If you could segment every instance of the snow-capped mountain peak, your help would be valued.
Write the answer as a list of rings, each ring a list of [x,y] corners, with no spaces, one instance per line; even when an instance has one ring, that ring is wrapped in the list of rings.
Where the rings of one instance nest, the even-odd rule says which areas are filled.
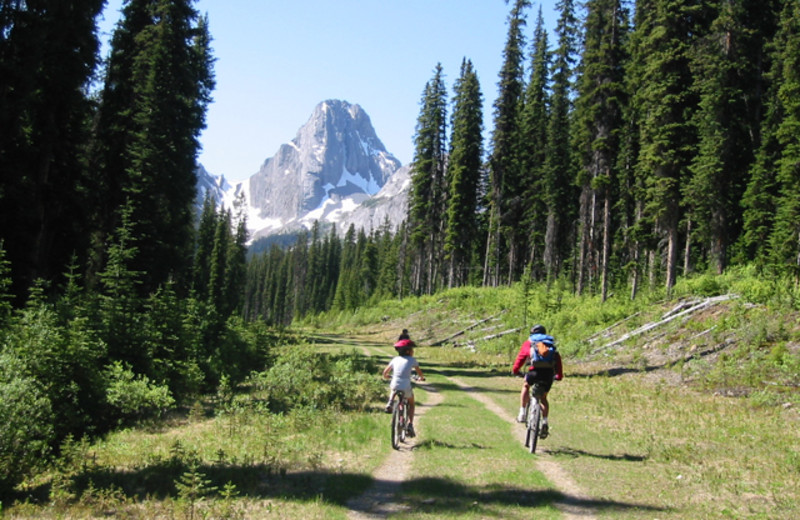
[[[337,223],[342,233],[351,222],[368,231],[385,223],[387,217],[396,226],[405,216],[407,187],[398,191],[396,183],[389,182],[401,168],[400,162],[386,150],[376,133],[366,112],[358,105],[338,100],[327,100],[317,105],[309,119],[289,142],[281,145],[272,157],[267,158],[259,170],[247,180],[234,186],[229,185],[223,177],[211,176],[201,165],[198,170],[198,193],[212,191],[219,202],[232,209],[237,198],[243,195],[247,203],[248,228],[253,239],[270,235],[291,233],[303,228],[309,229],[316,220],[322,223]],[[381,222],[371,222],[375,215],[374,206],[368,215],[358,210],[363,203],[374,198],[387,202],[386,196],[379,193],[390,183],[395,197],[391,216],[380,212]],[[359,215],[364,222],[353,222],[353,215]],[[402,174],[407,178],[407,167]]]

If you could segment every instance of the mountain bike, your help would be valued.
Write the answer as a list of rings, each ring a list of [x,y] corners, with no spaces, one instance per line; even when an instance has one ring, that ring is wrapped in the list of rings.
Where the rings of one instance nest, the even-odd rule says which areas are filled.
[[[541,415],[541,408],[538,396],[533,393],[533,387],[530,388],[530,398],[527,406],[525,412],[527,430],[525,438],[525,447],[528,448],[531,454],[535,453],[540,432],[542,416]]]
[[[409,423],[408,410],[408,399],[403,391],[397,390],[392,400],[391,440],[393,449],[399,449],[400,443],[405,441],[406,437],[407,427]]]

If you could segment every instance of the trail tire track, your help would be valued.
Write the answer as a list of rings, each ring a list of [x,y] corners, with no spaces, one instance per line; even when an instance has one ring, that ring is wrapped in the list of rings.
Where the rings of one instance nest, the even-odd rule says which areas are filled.
[[[443,396],[436,389],[429,385],[416,385],[429,393],[425,403],[416,402],[415,427],[418,436],[405,444],[398,450],[394,450],[387,458],[372,474],[374,481],[373,485],[360,496],[350,500],[347,504],[349,511],[348,517],[354,520],[386,518],[390,514],[397,513],[404,510],[404,506],[396,499],[402,483],[407,479],[420,432],[424,432],[424,420],[420,429],[418,420],[430,409],[443,401]],[[390,441],[387,431],[386,442]]]
[[[585,494],[564,469],[547,455],[547,449],[542,447],[537,452],[536,464],[538,469],[557,487],[564,497],[563,501],[553,504],[564,514],[566,519],[595,519],[596,511],[584,504],[592,502],[592,498]],[[511,423],[514,436],[522,445],[525,440],[526,430],[517,423],[515,418],[498,405],[490,398],[464,382],[454,377],[446,378],[467,392],[475,399],[483,404],[492,412],[505,421]]]

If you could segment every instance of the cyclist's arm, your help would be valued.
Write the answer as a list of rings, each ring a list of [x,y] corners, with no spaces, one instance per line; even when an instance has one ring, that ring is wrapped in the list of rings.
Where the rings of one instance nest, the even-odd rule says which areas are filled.
[[[387,379],[392,370],[392,365],[390,362],[384,369],[382,375],[383,379]]]
[[[554,380],[560,381],[563,377],[563,371],[562,360],[559,352],[555,352],[555,369]]]
[[[425,378],[423,374],[419,365],[415,365],[414,369],[418,375],[420,380],[425,380]]]
[[[521,347],[516,359],[513,365],[512,370],[512,374],[518,374],[521,368],[526,364],[528,359],[530,355],[530,342],[526,341]]]

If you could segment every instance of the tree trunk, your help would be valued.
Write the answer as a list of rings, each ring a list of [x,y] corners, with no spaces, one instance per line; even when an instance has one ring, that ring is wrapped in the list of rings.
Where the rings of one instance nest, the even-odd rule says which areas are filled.
[[[600,269],[601,271],[601,301],[604,302],[607,300],[608,292],[609,259],[611,246],[610,244],[611,238],[611,202],[608,188],[604,188],[603,218],[603,237],[601,263]]]

